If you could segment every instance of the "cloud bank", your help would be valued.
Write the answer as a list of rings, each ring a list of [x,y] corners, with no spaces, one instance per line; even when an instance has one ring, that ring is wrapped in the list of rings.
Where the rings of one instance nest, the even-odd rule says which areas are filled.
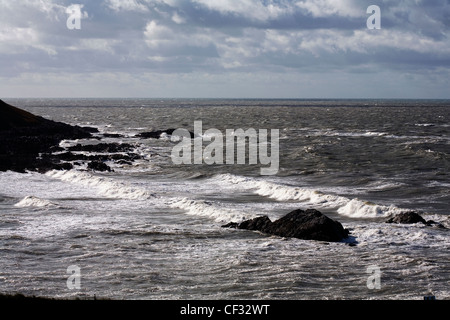
[[[450,98],[448,91],[450,75],[450,0],[411,1],[333,0],[123,0],[77,1],[82,9],[81,30],[69,30],[65,24],[69,16],[66,10],[73,2],[61,0],[26,0],[20,1],[0,0],[0,95],[13,97],[56,96],[185,97],[341,98]],[[370,30],[366,28],[367,8],[374,3],[381,8],[381,30]]]

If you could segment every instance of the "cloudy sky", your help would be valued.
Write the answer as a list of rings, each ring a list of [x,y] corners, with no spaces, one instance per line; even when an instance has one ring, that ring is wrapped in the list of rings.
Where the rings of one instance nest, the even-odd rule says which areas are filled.
[[[0,0],[0,98],[27,97],[196,97],[245,98],[450,98],[450,0],[98,0],[94,1],[78,0]],[[381,10],[381,29],[368,30],[366,21],[372,15],[367,13],[369,5],[378,5]],[[73,24],[68,7],[75,4],[81,8],[80,29],[68,29],[67,20]]]

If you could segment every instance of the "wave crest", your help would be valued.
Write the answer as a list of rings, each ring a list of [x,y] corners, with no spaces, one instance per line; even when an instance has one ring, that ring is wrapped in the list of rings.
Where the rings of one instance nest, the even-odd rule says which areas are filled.
[[[63,181],[82,185],[96,190],[100,194],[109,198],[136,200],[145,200],[155,197],[148,190],[139,187],[133,186],[127,183],[113,180],[105,177],[95,176],[89,173],[72,170],[68,171],[54,171],[56,170],[46,173],[47,176]]]
[[[219,180],[224,183],[234,184],[239,188],[250,189],[255,193],[262,196],[267,197],[281,201],[298,201],[319,208],[332,209],[336,210],[338,214],[356,218],[367,218],[388,217],[402,212],[411,211],[404,209],[398,208],[393,205],[388,206],[375,204],[370,202],[358,199],[350,199],[339,195],[327,194],[311,188],[304,188],[292,186],[251,178],[236,176],[229,174],[222,174],[214,177],[214,179]]]
[[[52,202],[48,200],[39,198],[34,196],[27,196],[13,206],[20,207],[33,207],[44,208],[44,207],[48,208],[53,207],[59,207],[58,204]]]

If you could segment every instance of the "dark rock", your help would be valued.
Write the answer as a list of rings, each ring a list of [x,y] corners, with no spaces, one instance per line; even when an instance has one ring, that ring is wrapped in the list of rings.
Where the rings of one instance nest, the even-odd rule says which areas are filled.
[[[418,213],[414,212],[404,212],[406,213],[401,213],[396,215],[396,216],[391,218],[386,221],[386,223],[409,224],[420,223],[426,224],[426,222]]]
[[[228,223],[224,225],[220,226],[223,228],[231,228],[235,229],[238,228],[239,224],[235,222],[232,222]]]
[[[139,159],[143,158],[142,157],[136,154],[132,153],[124,154],[118,153],[116,154],[112,154],[108,155],[108,158],[111,160],[118,160],[133,161]]]
[[[24,110],[15,107],[8,104],[1,100],[0,101],[0,108],[2,116],[0,119],[0,130],[3,131],[17,128],[28,127],[32,127],[41,125],[42,123],[46,121],[44,118],[34,115]]]
[[[148,138],[159,139],[163,133],[165,133],[171,136],[176,129],[167,129],[165,130],[157,130],[148,132],[144,132],[137,135],[135,137],[147,139]],[[194,137],[194,133],[192,132],[190,132],[191,138],[192,140]]]
[[[317,210],[310,209],[305,211],[300,210],[296,210],[276,221],[269,227],[272,234],[288,237],[292,237],[304,239],[327,241],[339,241],[348,236],[348,231],[345,230],[340,223],[327,217]]]
[[[48,151],[52,153],[57,152],[61,152],[65,150],[65,149],[59,146],[53,146],[51,147],[50,147]]]
[[[71,152],[62,152],[64,153],[54,154],[44,154],[43,157],[47,158],[54,161],[59,160],[66,161],[85,160],[87,160],[84,158],[88,156],[82,155],[78,155]]]
[[[401,213],[387,220],[386,223],[408,224],[422,223],[423,224],[427,226],[435,226],[441,228],[446,229],[443,225],[439,223],[432,220],[427,221],[421,216],[418,213],[414,212],[404,212],[406,213]]]
[[[129,144],[123,143],[97,143],[99,144],[94,144],[84,145],[78,144],[74,146],[68,147],[67,149],[71,151],[82,151],[89,152],[108,153],[127,152],[135,148],[135,146]]]
[[[71,151],[54,154],[42,154],[41,156],[42,160],[50,164],[52,163],[71,162],[75,165],[80,165],[80,162],[89,161],[96,163],[110,161],[120,164],[132,165],[132,162],[139,159],[142,159],[142,156],[131,152],[125,153],[90,154],[75,153]],[[77,150],[97,150],[95,151],[102,150],[102,151],[109,150],[125,150],[129,148],[133,148],[135,146],[118,144],[102,144],[98,145],[92,145],[86,146],[78,145],[70,148]],[[91,164],[93,170],[100,171],[104,171],[108,169],[102,166],[104,170],[98,165]],[[48,170],[56,169],[49,166]],[[65,163],[64,166],[66,166],[73,165]],[[57,168],[60,169],[61,165]]]
[[[113,171],[110,167],[103,162],[97,161],[91,161],[88,165],[88,169],[95,171],[104,172],[106,171],[111,172]]]
[[[69,170],[73,169],[73,165],[70,163],[62,163],[60,164],[59,165],[59,169],[57,170]]]
[[[168,130],[164,131],[160,130],[155,130],[157,131],[144,132],[137,135],[136,136],[136,137],[141,138],[147,139],[150,138],[155,139],[159,139],[162,133],[167,133]],[[173,132],[172,129],[168,129],[172,132]]]
[[[132,165],[132,162],[131,161],[121,160],[123,159],[119,160],[118,159],[117,164],[122,165]]]
[[[123,138],[124,136],[120,134],[106,133],[105,134],[104,132],[103,137],[108,138]]]
[[[111,171],[111,169],[102,162],[109,161],[123,161],[130,162],[143,157],[133,152],[136,146],[123,143],[102,143],[86,145],[79,144],[65,149],[58,146],[60,141],[65,139],[69,140],[93,138],[92,133],[97,133],[98,129],[90,127],[80,127],[45,119],[10,105],[0,100],[0,171],[10,170],[19,172],[34,171],[44,173],[50,170],[67,170],[73,168],[72,164],[67,162],[92,161],[91,168],[97,171]],[[75,151],[93,152],[102,154],[79,154]],[[108,136],[118,137],[115,133]]]
[[[436,222],[432,220],[428,220],[427,222],[426,220],[426,225],[429,226],[435,226],[439,228],[446,229],[446,227],[440,223]]]
[[[292,237],[307,240],[314,240],[334,242],[340,241],[348,237],[349,233],[339,222],[331,219],[316,210],[310,209],[305,211],[301,210],[296,210],[289,213],[285,216],[273,222],[266,216],[260,217],[242,222],[237,225],[231,223],[223,227],[236,227],[239,229],[253,230],[262,232],[267,234],[285,237]]]
[[[267,233],[271,233],[269,230],[269,228],[272,224],[271,220],[266,216],[261,216],[263,217],[259,217],[249,220],[247,220],[239,224],[238,227],[240,229],[259,231]]]
[[[51,170],[69,170],[73,168],[73,166],[71,163],[63,162],[55,162],[45,158],[39,158],[34,161],[34,168],[30,166],[27,170],[32,171],[36,171],[40,173],[44,173]]]
[[[0,171],[5,171],[10,170],[20,172],[25,172],[26,170],[43,172],[60,167],[68,167],[68,164],[53,163],[49,163],[48,159],[39,159],[39,155],[43,153],[49,153],[57,148],[60,141],[66,139],[71,140],[88,138],[92,137],[91,133],[96,128],[84,128],[77,126],[73,126],[63,123],[57,122],[40,117],[10,105],[0,100]]]
[[[99,130],[97,128],[84,126],[82,127],[84,131],[86,131],[90,133],[99,133]]]

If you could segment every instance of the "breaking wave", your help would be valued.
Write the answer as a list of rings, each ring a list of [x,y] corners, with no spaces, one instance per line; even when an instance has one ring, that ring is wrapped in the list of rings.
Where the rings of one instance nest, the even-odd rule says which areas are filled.
[[[58,204],[52,202],[48,200],[39,198],[34,196],[27,196],[13,206],[20,207],[33,207],[42,208],[59,207]]]
[[[272,182],[227,174],[220,174],[213,178],[224,183],[233,184],[239,188],[251,189],[256,194],[281,201],[296,201],[308,204],[317,208],[334,209],[341,215],[357,218],[367,218],[388,217],[403,212],[410,211],[408,210],[399,208],[392,205],[389,206],[376,204],[355,198],[351,199],[342,196],[324,193],[320,191],[309,188],[304,188],[280,184]]]
[[[215,202],[202,200],[196,200],[185,198],[181,198],[179,199],[172,199],[170,206],[173,208],[177,208],[185,210],[189,214],[206,217],[213,219],[217,222],[228,222],[232,221],[239,222],[248,219],[254,218],[258,215],[246,213],[241,210],[237,210],[223,207],[219,204]]]
[[[58,171],[54,170],[46,173],[47,176],[67,182],[82,185],[96,190],[100,194],[108,198],[138,200],[143,200],[152,198],[155,196],[144,188],[133,186],[125,182],[117,181],[109,178],[93,175],[86,172],[82,172],[73,170],[67,171]]]

